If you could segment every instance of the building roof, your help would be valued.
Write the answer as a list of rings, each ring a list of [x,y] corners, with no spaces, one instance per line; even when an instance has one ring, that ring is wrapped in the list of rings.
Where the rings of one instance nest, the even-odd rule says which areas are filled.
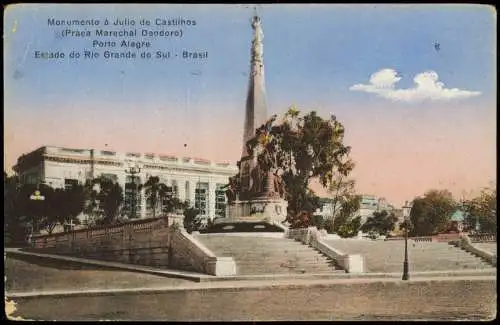
[[[452,214],[451,219],[452,221],[463,222],[465,219],[465,214],[464,212],[460,210],[457,210]]]
[[[66,159],[79,159],[83,161],[90,160],[109,162],[113,161],[132,162],[134,161],[146,164],[181,164],[192,165],[193,167],[200,166],[206,166],[224,169],[236,172],[238,167],[227,162],[217,162],[206,159],[200,158],[184,157],[171,155],[155,154],[150,152],[143,154],[135,152],[119,152],[108,150],[84,149],[69,148],[53,146],[43,146],[29,153],[22,155],[18,158],[17,162],[13,169],[18,172],[27,167],[38,164],[39,161],[45,157],[62,157]]]

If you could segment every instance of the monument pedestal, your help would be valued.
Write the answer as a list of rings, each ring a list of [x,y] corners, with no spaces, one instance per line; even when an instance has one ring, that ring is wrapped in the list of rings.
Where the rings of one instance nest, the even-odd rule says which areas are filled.
[[[241,201],[235,201],[226,207],[226,218],[216,219],[216,223],[249,222],[276,222],[280,223],[286,220],[288,202],[280,198],[257,198],[257,199]]]

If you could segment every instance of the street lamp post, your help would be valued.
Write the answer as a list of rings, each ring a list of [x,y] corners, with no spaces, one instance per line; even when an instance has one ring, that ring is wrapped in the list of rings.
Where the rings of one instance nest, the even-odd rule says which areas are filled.
[[[131,218],[135,218],[136,216],[136,206],[137,194],[136,189],[137,191],[137,185],[135,181],[136,177],[135,175],[139,174],[141,170],[141,168],[137,166],[131,166],[127,169],[125,169],[125,173],[130,174],[132,183],[132,191],[131,212]]]
[[[408,229],[410,220],[410,216],[412,205],[407,203],[409,202],[407,200],[404,207],[403,205],[403,213],[405,225],[405,249],[404,254],[403,271],[402,280],[409,280],[409,270],[408,249]]]

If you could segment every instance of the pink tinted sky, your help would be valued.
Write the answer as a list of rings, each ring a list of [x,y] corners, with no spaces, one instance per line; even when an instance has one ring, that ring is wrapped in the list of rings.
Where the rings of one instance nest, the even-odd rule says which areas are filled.
[[[477,108],[461,105],[452,110],[435,107],[421,110],[421,114],[413,115],[411,109],[400,107],[398,114],[378,116],[376,105],[361,119],[354,113],[360,108],[348,107],[343,114],[336,115],[347,127],[346,143],[353,147],[352,156],[357,165],[352,175],[357,181],[357,190],[361,193],[383,196],[393,204],[398,205],[432,188],[451,190],[458,199],[464,191],[476,191],[496,180],[496,113],[492,106],[485,114],[476,114]],[[5,147],[4,162],[8,168],[14,164],[18,156],[45,144],[78,148],[108,148],[119,151],[167,153],[208,158],[219,161],[230,161],[234,164],[241,153],[242,124],[243,116],[242,112],[221,116],[210,114],[210,107],[196,109],[202,114],[187,124],[180,116],[168,111],[159,111],[138,121],[124,116],[112,115],[106,116],[103,108],[91,110],[94,114],[87,114],[75,121],[71,110],[58,110],[53,115],[11,118],[5,126]],[[430,119],[426,116],[437,109],[445,110],[441,114],[450,114],[446,119]],[[321,194],[326,194],[319,186],[313,186]]]
[[[284,112],[293,103],[306,112],[315,108],[324,118],[334,114],[346,127],[346,143],[353,147],[352,157],[357,164],[352,176],[357,180],[357,192],[384,197],[397,207],[432,188],[451,190],[458,199],[465,192],[476,191],[496,180],[496,12],[487,6],[376,5],[317,5],[311,6],[263,5],[259,9],[264,31],[264,58],[269,114]],[[168,153],[235,162],[240,158],[245,101],[252,32],[249,21],[253,11],[250,6],[236,5],[207,6],[141,5],[87,5],[16,5],[8,7],[4,19],[4,94],[4,164],[8,172],[18,156],[44,145],[84,148],[110,149],[121,151]],[[204,61],[146,60],[49,61],[34,58],[34,50],[82,50],[91,47],[93,38],[63,38],[58,27],[48,26],[47,18],[66,19],[108,18],[117,16],[132,18],[184,18],[197,20],[196,27],[186,28],[184,38],[175,40],[160,38],[150,39],[153,51],[180,48],[207,50],[210,58]],[[153,26],[157,31],[166,27]]]

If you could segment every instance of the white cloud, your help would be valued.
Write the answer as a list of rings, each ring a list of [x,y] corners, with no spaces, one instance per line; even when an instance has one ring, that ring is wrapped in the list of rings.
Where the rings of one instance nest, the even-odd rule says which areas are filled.
[[[471,97],[480,95],[480,92],[474,91],[461,90],[456,88],[445,88],[445,85],[439,81],[438,74],[434,71],[428,71],[417,74],[413,79],[415,84],[413,88],[399,89],[394,86],[401,80],[396,71],[392,69],[383,69],[372,74],[368,84],[357,84],[348,88],[353,91],[363,91],[369,93],[373,93],[381,97],[395,101],[414,102],[427,100],[440,101],[455,99],[465,99]]]

